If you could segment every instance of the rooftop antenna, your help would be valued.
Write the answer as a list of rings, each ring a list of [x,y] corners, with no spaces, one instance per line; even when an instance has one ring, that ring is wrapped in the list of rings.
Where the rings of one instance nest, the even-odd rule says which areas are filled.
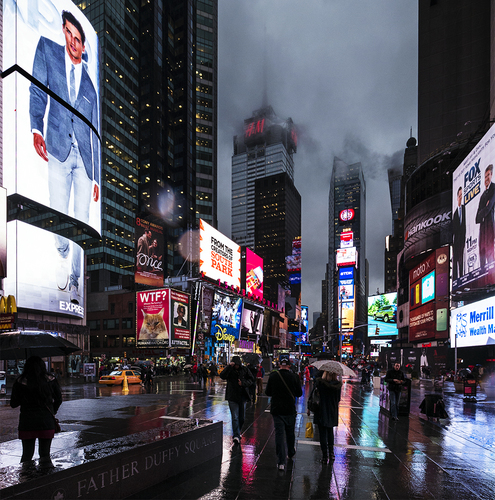
[[[267,46],[268,48],[267,39],[267,34],[266,23],[264,29],[264,42],[263,47],[264,45],[263,60],[263,89],[262,104],[262,108],[266,108],[268,105],[268,92],[267,88],[268,84],[267,79]]]

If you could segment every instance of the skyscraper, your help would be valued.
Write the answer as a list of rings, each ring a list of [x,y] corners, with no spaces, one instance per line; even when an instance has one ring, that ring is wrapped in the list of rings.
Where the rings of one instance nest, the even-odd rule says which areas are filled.
[[[342,234],[351,234],[352,241],[357,253],[357,259],[355,263],[348,266],[354,269],[354,325],[365,325],[367,315],[366,284],[366,200],[365,183],[361,163],[349,165],[335,156],[329,192],[328,245],[329,250],[327,267],[328,297],[326,308],[328,312],[328,332],[335,335],[339,330],[338,319],[339,296],[338,291],[339,280],[336,259],[337,250],[341,248]],[[362,328],[355,331],[354,337],[364,341],[366,328]]]
[[[275,113],[270,105],[253,112],[253,116],[244,121],[244,132],[242,137],[234,136],[234,153],[232,157],[232,239],[242,246],[246,246],[255,249],[255,180],[285,172],[294,183],[294,164],[293,155],[297,149],[297,135],[291,118],[281,120]]]

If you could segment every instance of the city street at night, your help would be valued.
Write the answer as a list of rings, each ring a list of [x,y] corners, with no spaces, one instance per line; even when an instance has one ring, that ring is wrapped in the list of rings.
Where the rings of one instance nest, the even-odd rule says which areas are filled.
[[[204,390],[184,376],[158,378],[152,392],[147,393],[141,386],[130,386],[128,395],[123,395],[121,387],[100,387],[96,384],[75,384],[63,386],[64,401],[58,413],[63,432],[55,436],[52,446],[52,460],[56,468],[50,473],[55,480],[57,471],[81,464],[81,450],[87,450],[96,444],[111,440],[116,455],[129,435],[148,429],[164,427],[174,421],[210,419],[223,422],[223,455],[221,460],[212,461],[151,488],[142,485],[142,491],[131,498],[167,499],[302,498],[374,499],[461,499],[492,498],[495,485],[495,442],[492,430],[495,419],[495,402],[479,391],[476,402],[466,402],[461,394],[456,394],[452,383],[446,382],[443,391],[448,418],[435,423],[420,413],[419,406],[425,395],[434,392],[432,381],[423,381],[412,389],[411,413],[394,422],[384,413],[380,412],[378,391],[354,382],[345,382],[342,392],[339,426],[336,431],[335,461],[322,465],[317,431],[313,439],[304,438],[307,419],[305,411],[310,385],[305,384],[303,397],[299,398],[296,428],[296,455],[282,472],[276,466],[274,432],[268,397],[262,395],[254,405],[248,404],[241,445],[233,445],[228,405],[224,400],[225,384],[221,382]],[[1,401],[0,416],[2,421],[0,463],[3,487],[15,480],[28,481],[20,476],[21,442],[16,439],[18,411],[10,409],[8,396]]]

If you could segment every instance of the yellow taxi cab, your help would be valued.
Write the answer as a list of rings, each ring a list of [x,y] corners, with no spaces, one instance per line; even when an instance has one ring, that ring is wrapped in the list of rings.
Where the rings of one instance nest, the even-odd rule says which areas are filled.
[[[101,376],[99,380],[99,384],[110,385],[122,385],[126,376],[128,384],[136,384],[141,383],[140,373],[130,370],[116,370],[107,375]]]

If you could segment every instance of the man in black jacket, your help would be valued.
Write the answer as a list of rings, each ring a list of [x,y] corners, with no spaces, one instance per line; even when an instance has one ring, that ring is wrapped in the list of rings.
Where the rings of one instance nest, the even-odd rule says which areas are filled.
[[[232,420],[233,436],[233,440],[235,444],[239,444],[241,437],[241,430],[244,422],[245,414],[245,403],[250,400],[248,388],[255,383],[254,378],[248,368],[242,365],[242,359],[238,356],[233,356],[231,361],[227,367],[221,372],[220,377],[227,382],[225,398],[228,402]]]
[[[398,409],[400,400],[400,396],[402,387],[405,381],[405,377],[403,373],[400,369],[400,363],[395,363],[393,369],[387,371],[385,379],[388,388],[390,403],[390,410],[393,420],[398,421]]]
[[[297,412],[296,411],[296,397],[302,396],[302,390],[299,378],[290,369],[290,361],[288,355],[280,355],[279,362],[281,370],[272,372],[269,377],[265,391],[266,395],[271,397],[271,413],[274,421],[276,450],[279,470],[284,470],[287,455],[291,459],[295,454],[295,425]]]

